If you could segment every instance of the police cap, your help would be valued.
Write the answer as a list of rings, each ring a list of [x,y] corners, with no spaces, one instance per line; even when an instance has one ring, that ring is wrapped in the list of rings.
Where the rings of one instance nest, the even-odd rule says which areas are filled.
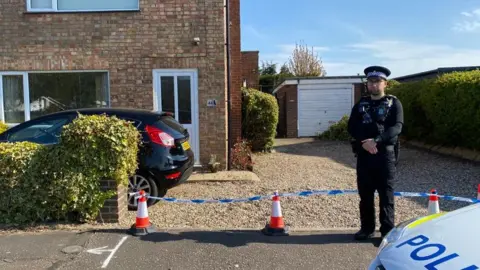
[[[365,68],[364,72],[367,77],[367,79],[373,77],[379,77],[384,79],[387,80],[387,77],[390,76],[391,72],[389,69],[381,66],[370,66],[366,68]]]

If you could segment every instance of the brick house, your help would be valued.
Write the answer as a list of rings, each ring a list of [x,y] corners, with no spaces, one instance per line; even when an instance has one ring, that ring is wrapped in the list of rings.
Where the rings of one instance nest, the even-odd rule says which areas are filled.
[[[183,1],[129,0],[88,1],[66,0],[18,0],[0,2],[0,29],[2,36],[0,43],[0,120],[12,125],[52,112],[68,108],[95,107],[130,107],[174,112],[178,121],[188,128],[198,165],[208,163],[211,154],[215,154],[223,165],[227,165],[229,150],[235,139],[241,135],[241,88],[243,80],[242,62],[243,56],[240,45],[240,0],[187,0]],[[230,30],[225,29],[229,19]]]
[[[259,65],[258,67],[259,59],[259,51],[242,51],[242,68],[243,86],[245,87],[259,89]]]

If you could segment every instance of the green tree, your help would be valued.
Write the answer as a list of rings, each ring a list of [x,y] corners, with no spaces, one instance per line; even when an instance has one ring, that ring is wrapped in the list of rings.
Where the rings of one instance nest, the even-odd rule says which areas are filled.
[[[285,62],[281,67],[280,70],[279,74],[285,76],[293,76],[293,75],[288,66]]]
[[[274,75],[277,73],[276,69],[278,64],[267,61],[268,62],[262,61],[262,65],[259,70],[260,70],[260,75]]]

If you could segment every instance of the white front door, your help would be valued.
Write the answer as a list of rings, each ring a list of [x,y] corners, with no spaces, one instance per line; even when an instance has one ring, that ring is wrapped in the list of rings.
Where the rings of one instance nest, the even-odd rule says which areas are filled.
[[[156,111],[170,112],[174,113],[175,119],[187,129],[190,135],[189,141],[195,156],[195,163],[200,164],[199,153],[198,103],[198,79],[197,70],[184,69],[170,70],[155,69],[153,72],[154,98],[154,107]]]

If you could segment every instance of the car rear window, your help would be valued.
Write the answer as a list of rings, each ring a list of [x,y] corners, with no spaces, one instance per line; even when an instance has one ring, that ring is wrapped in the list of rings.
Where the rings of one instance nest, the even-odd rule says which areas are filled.
[[[169,134],[176,139],[181,139],[185,138],[189,136],[187,129],[185,128],[177,121],[173,117],[169,116],[161,116],[155,125],[156,126]]]
[[[162,116],[159,121],[171,128],[180,133],[184,133],[185,132],[185,128],[177,121],[172,117],[170,116]]]

